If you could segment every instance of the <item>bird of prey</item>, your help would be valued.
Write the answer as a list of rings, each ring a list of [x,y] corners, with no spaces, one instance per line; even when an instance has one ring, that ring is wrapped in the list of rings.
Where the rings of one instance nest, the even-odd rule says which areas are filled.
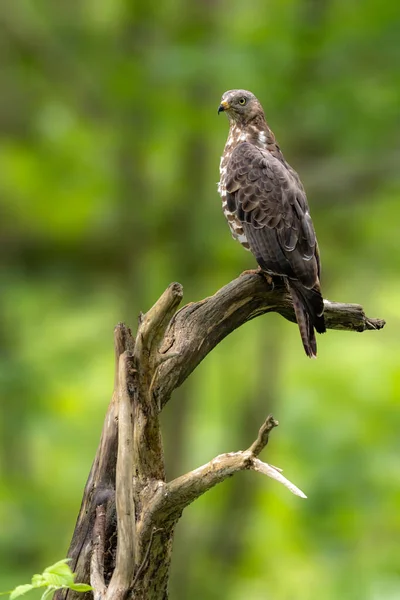
[[[253,253],[262,271],[268,274],[282,277],[291,296],[305,352],[311,358],[316,357],[317,350],[315,332],[322,333],[326,331],[323,313],[324,307],[320,287],[320,261],[317,241],[304,189],[299,177],[286,161],[266,121],[262,105],[251,92],[244,90],[231,90],[224,93],[218,111],[227,113],[230,124],[230,130],[220,164],[220,181],[218,187],[222,200],[223,211],[227,219],[233,237]]]

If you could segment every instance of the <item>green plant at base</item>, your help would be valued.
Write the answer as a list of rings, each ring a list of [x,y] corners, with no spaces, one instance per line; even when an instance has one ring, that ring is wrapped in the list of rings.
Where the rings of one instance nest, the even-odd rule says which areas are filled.
[[[67,563],[72,559],[63,559],[48,567],[44,570],[42,574],[37,574],[33,575],[31,583],[18,586],[10,591],[0,593],[0,595],[10,594],[9,600],[13,600],[34,589],[42,588],[46,588],[40,600],[46,600],[52,597],[55,591],[59,589],[66,588],[79,592],[86,592],[92,590],[91,586],[86,584],[74,582],[75,575]]]

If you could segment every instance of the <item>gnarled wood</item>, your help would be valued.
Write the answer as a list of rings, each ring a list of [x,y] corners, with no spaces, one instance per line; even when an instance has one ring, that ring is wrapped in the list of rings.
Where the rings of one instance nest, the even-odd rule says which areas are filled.
[[[276,479],[297,495],[306,497],[296,486],[284,478],[280,470],[260,460],[258,456],[267,444],[270,432],[277,422],[270,416],[261,428],[257,438],[248,450],[220,455],[206,464],[170,482],[166,482],[158,413],[168,401],[174,389],[184,381],[203,359],[224,337],[249,320],[268,312],[277,312],[290,321],[295,321],[293,307],[285,287],[278,278],[271,284],[260,274],[246,274],[229,283],[209,298],[186,306],[175,312],[182,298],[182,286],[172,283],[152,308],[141,317],[135,342],[126,325],[120,324],[115,328],[115,379],[113,396],[108,409],[98,450],[85,489],[80,512],[68,554],[78,581],[92,583],[97,600],[166,600],[174,528],[185,507],[199,496],[237,471],[250,469]],[[325,320],[328,328],[356,331],[376,330],[384,327],[384,320],[366,318],[362,306],[325,301]],[[55,598],[75,600],[83,596],[70,591],[58,591]]]
[[[166,332],[161,352],[171,356],[170,360],[161,365],[154,385],[154,392],[160,407],[168,401],[173,390],[179,386],[218,343],[233,331],[251,319],[269,312],[277,312],[289,321],[296,322],[291,299],[280,278],[275,278],[272,287],[262,274],[244,274],[217,291],[214,295],[201,301],[187,305],[175,314]],[[367,318],[361,306],[357,304],[345,304],[332,302],[324,300],[326,328],[362,332],[367,330],[380,329],[386,324],[384,320]],[[323,352],[323,344],[320,344],[320,352]]]

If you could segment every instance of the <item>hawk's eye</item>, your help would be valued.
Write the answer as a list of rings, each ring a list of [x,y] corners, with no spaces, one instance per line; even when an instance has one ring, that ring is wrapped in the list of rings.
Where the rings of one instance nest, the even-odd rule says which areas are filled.
[[[239,104],[243,106],[246,104],[246,98],[242,97],[239,100]]]

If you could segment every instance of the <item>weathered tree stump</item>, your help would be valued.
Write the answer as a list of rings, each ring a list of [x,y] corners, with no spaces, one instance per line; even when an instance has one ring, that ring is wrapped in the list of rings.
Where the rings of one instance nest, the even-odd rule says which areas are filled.
[[[159,419],[159,413],[168,401],[174,389],[181,385],[202,360],[224,337],[249,320],[268,312],[277,312],[288,320],[296,321],[291,301],[279,277],[270,286],[264,277],[256,274],[245,274],[218,291],[215,295],[177,310],[183,296],[182,287],[177,283],[171,284],[152,308],[140,317],[136,339],[124,324],[117,325],[115,332],[115,375],[114,392],[106,415],[99,447],[85,488],[81,508],[68,554],[78,581],[92,584],[95,600],[166,600],[174,529],[185,507],[212,487],[238,471],[250,469],[269,476],[281,482],[295,494],[305,497],[299,489],[283,477],[279,469],[261,461],[258,457],[268,441],[270,431],[278,424],[270,415],[261,428],[257,438],[247,450],[220,455],[207,464],[166,483]],[[328,328],[358,331],[381,329],[385,323],[382,319],[368,319],[360,305],[325,302],[325,320]],[[82,598],[81,594],[64,590],[56,593],[57,600]]]

